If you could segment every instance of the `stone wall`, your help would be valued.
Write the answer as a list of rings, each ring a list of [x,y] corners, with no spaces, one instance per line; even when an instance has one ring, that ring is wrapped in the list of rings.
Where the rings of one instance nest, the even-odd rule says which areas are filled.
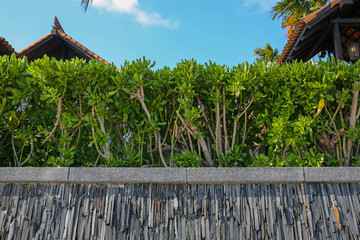
[[[360,168],[171,168],[44,168],[0,168],[0,239],[360,239]]]

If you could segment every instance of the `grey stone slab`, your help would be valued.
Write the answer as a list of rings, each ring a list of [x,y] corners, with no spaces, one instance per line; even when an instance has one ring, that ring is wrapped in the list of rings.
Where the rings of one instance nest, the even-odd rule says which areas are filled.
[[[359,183],[360,181],[360,167],[326,167],[318,168],[306,167],[304,168],[305,176],[305,181],[308,182],[338,182]]]
[[[186,168],[87,168],[0,168],[0,182],[53,182],[94,183],[172,183],[187,183],[191,184],[198,183],[214,184],[229,183],[276,183],[327,182],[337,182],[360,183],[360,167],[338,167],[316,168],[303,168],[298,168]]]
[[[69,181],[75,183],[117,183],[186,183],[186,168],[71,168],[70,171]]]
[[[63,167],[65,168],[51,168],[29,167],[25,167],[19,168],[13,167],[11,168],[0,168],[0,182],[57,182],[67,182],[68,178],[69,168]]]
[[[188,183],[192,184],[195,183],[205,183],[209,184],[224,183],[233,183],[237,184],[246,183],[295,183],[304,182],[304,178],[303,167],[297,168],[188,168]]]

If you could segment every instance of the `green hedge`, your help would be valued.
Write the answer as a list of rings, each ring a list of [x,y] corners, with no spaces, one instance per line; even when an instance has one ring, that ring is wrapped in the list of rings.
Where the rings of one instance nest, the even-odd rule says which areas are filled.
[[[26,59],[4,56],[0,60],[0,166],[95,166],[104,165],[113,167],[160,166],[332,166],[359,165],[359,127],[358,120],[360,113],[358,102],[360,63],[350,64],[329,59],[314,65],[310,63],[292,63],[276,66],[259,62],[252,64],[244,63],[232,68],[210,62],[203,65],[193,60],[184,60],[173,69],[152,70],[154,63],[144,58],[131,62],[125,62],[120,72],[113,66],[93,61],[87,63],[82,60],[60,61],[46,57],[28,64]]]

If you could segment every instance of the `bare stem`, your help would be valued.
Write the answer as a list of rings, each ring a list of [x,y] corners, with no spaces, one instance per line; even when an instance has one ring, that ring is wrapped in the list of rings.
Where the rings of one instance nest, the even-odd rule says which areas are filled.
[[[216,141],[216,153],[218,158],[220,158],[220,154],[223,153],[222,140],[221,122],[220,115],[220,103],[218,102],[215,103],[216,113],[216,129],[215,133]]]
[[[159,155],[162,162],[164,166],[164,167],[168,167],[168,166],[165,161],[163,155],[162,150],[162,146],[160,132],[158,138],[159,144],[158,142],[159,150]]]
[[[143,87],[141,84],[137,91],[137,93],[132,93],[130,99],[136,98],[141,103],[142,107],[145,112],[150,123],[152,123],[151,116],[149,111],[145,103],[145,99]],[[158,133],[156,129],[154,130],[155,142],[155,147],[157,150],[159,142],[158,141]]]
[[[226,122],[226,100],[225,91],[225,87],[223,87],[223,123],[224,139],[224,143],[225,153],[227,153],[229,149],[229,142],[227,129]]]
[[[332,121],[330,123],[330,127],[331,127],[333,122],[341,107],[342,102],[340,101],[336,110],[332,118]]]
[[[15,147],[14,141],[14,137],[15,127],[13,127],[11,139],[12,147],[14,155],[14,159],[15,165],[20,166],[19,161]]]
[[[104,116],[98,116],[98,121],[100,126],[100,130],[102,131],[105,136],[106,134],[106,132],[104,124],[105,120],[104,121]],[[104,147],[104,152],[106,156],[106,158],[110,158],[110,155],[109,144],[107,140]]]
[[[62,103],[62,97],[59,97],[58,102],[57,110],[56,121],[54,126],[52,130],[49,135],[42,143],[43,144],[49,140],[47,139],[50,139],[54,133],[57,128],[58,127],[61,115]]]
[[[20,163],[20,166],[22,166],[27,163],[30,159],[31,155],[33,152],[34,146],[33,141],[34,143],[33,139],[31,139],[30,144],[31,144],[31,148],[30,152],[28,156],[24,161]]]
[[[252,98],[251,100],[246,106],[243,112],[238,116],[236,118],[234,121],[234,126],[232,139],[231,152],[234,149],[235,145],[236,135],[237,129],[237,125],[242,115],[246,113],[246,112],[253,102],[254,99]]]
[[[355,82],[353,85],[353,95],[351,108],[350,112],[349,127],[353,130],[355,130],[356,126],[357,113],[358,103],[359,90],[355,90],[358,86],[360,84],[359,82]],[[350,166],[350,161],[352,148],[353,142],[350,138],[348,138],[347,143],[347,157],[345,163],[346,166]]]
[[[205,140],[199,133],[195,127],[191,125],[191,123],[186,124],[184,120],[180,114],[179,111],[176,111],[176,112],[178,116],[185,128],[189,131],[191,135],[195,135],[194,134],[198,135],[198,140],[202,148],[204,155],[206,163],[209,166],[214,166],[214,162],[212,159],[211,153],[210,152],[206,144]]]
[[[214,142],[216,141],[215,136],[212,130],[210,125],[208,123],[208,119],[206,115],[205,110],[202,105],[200,99],[198,95],[196,98],[198,102],[198,104],[200,108],[201,109],[203,110],[202,114],[205,120],[205,122],[207,126],[211,136]]]
[[[247,113],[245,110],[244,128],[242,140],[242,144],[246,143],[245,142],[246,137],[247,125],[248,115],[247,117]]]
[[[101,152],[96,139],[94,126],[92,125],[91,124],[92,135],[94,140],[94,144],[96,148],[96,149],[99,154],[100,155],[105,158],[107,158],[107,156],[103,153]],[[95,106],[93,106],[92,111],[93,117],[95,114]]]

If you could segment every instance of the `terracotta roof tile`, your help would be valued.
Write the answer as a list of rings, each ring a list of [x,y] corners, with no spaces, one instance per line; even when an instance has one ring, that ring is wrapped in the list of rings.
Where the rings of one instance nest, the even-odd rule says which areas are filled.
[[[305,23],[301,18],[296,25],[295,29],[289,38],[281,54],[278,59],[277,58],[276,65],[277,65],[285,60],[286,57],[291,49],[297,38],[302,30]]]
[[[100,60],[98,61],[103,61],[108,64],[112,64],[110,63],[96,54],[92,51],[91,51],[87,48],[85,47],[77,41],[62,31],[58,31],[60,35],[61,35],[66,38],[77,46],[79,47],[89,54],[95,59]]]
[[[340,0],[334,0],[330,2],[331,8],[340,3],[342,1]]]
[[[304,25],[309,23],[317,17],[318,13],[322,11],[329,6],[332,8],[341,2],[341,0],[333,0],[318,10],[300,19],[296,25],[295,29],[289,38],[281,54],[278,59],[277,58],[276,65],[277,65],[285,60],[290,51],[301,32],[304,26]]]
[[[106,60],[102,58],[98,55],[91,51],[87,48],[78,42],[62,31],[61,30],[57,30],[58,33],[70,41],[74,44],[82,49],[90,55],[95,59],[100,60],[98,61],[103,61],[108,64],[112,64],[106,61]]]
[[[59,29],[54,29],[52,32],[46,35],[35,42],[27,47],[21,50],[19,53],[22,54],[34,46],[38,44],[42,41],[49,37],[49,36],[53,35],[57,33],[64,38],[65,38],[75,45],[83,50],[90,55],[95,59],[100,61],[104,61],[107,64],[111,64],[102,58],[98,55],[88,49],[68,35],[64,32]]]
[[[38,44],[45,39],[52,35],[52,33],[50,33],[48,34],[36,41],[32,44],[23,49],[18,53],[23,54],[25,53],[23,52],[25,52],[34,46]]]
[[[15,49],[10,45],[8,41],[5,40],[5,38],[0,37],[0,44],[4,46],[10,53],[15,53],[17,57],[21,57],[21,55],[15,51]]]

